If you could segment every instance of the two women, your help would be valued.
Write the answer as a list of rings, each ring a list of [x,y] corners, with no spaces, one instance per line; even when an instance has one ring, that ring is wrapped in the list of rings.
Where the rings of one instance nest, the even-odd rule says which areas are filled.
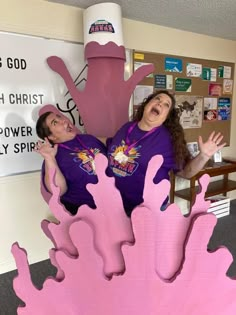
[[[53,113],[47,113],[40,117],[37,126],[37,132],[40,139],[45,139],[45,143],[39,142],[37,149],[46,161],[43,170],[43,177],[46,186],[50,192],[50,185],[48,177],[48,168],[56,167],[56,183],[61,187],[61,200],[68,210],[75,206],[77,212],[78,206],[85,203],[94,208],[94,201],[85,186],[89,182],[95,183],[97,179],[94,171],[94,156],[99,152],[107,155],[109,164],[106,175],[115,177],[115,184],[121,194],[126,215],[130,216],[133,209],[143,202],[143,192],[145,176],[149,161],[155,155],[163,155],[163,165],[157,170],[153,183],[158,183],[163,179],[169,179],[170,169],[185,178],[190,178],[200,171],[213,154],[222,148],[226,143],[221,144],[223,137],[220,133],[212,133],[205,143],[199,136],[199,153],[194,159],[190,159],[190,155],[187,149],[183,129],[179,122],[179,117],[175,107],[175,97],[167,91],[156,91],[143,101],[138,110],[134,120],[121,127],[112,139],[107,139],[107,151],[101,142],[91,135],[77,135],[68,120],[64,120],[59,116]],[[163,205],[163,210],[166,206],[167,199]]]

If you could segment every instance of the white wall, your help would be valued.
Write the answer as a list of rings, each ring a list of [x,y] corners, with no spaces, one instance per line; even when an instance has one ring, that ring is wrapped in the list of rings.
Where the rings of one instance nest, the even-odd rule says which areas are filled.
[[[49,217],[49,212],[47,206],[42,199],[39,190],[39,173],[32,173],[30,174],[20,175],[0,178],[0,273],[15,269],[15,264],[10,252],[12,243],[16,241],[27,250],[30,263],[36,262],[48,258],[48,250],[51,246],[51,244],[41,231],[40,226],[41,219]],[[71,41],[83,42],[82,10],[41,0],[1,0],[0,5],[0,31],[12,32]],[[236,62],[236,41],[224,40],[192,33],[125,19],[123,19],[123,29],[126,48],[194,57],[200,58],[220,60],[228,62]],[[233,107],[231,130],[231,146],[223,150],[223,155],[236,156],[236,136],[234,131],[236,127],[236,111]],[[234,86],[234,93],[236,96],[236,83]],[[234,192],[231,196],[236,196]]]

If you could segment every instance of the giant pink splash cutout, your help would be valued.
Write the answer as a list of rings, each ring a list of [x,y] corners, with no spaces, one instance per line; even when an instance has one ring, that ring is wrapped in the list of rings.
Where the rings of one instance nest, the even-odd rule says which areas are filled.
[[[123,246],[127,239],[120,240],[120,231],[130,229],[130,225],[123,226],[123,211],[120,206],[120,200],[111,178],[106,178],[104,171],[107,162],[104,157],[98,156],[96,163],[99,181],[99,185],[89,185],[88,189],[92,192],[95,201],[99,206],[95,211],[85,207],[80,207],[81,217],[69,222],[66,233],[74,247],[79,252],[79,256],[73,257],[62,249],[54,251],[53,259],[62,272],[61,278],[47,279],[42,289],[38,291],[32,283],[30,275],[26,252],[15,243],[11,249],[15,257],[19,274],[14,281],[14,287],[17,294],[27,305],[18,309],[18,315],[27,314],[49,314],[124,315],[133,314],[137,315],[168,314],[180,315],[219,314],[235,315],[236,304],[234,297],[236,293],[236,282],[226,277],[225,273],[232,260],[230,253],[225,249],[220,249],[214,253],[208,253],[206,247],[217,219],[211,214],[205,214],[207,207],[203,197],[209,180],[207,176],[201,179],[202,190],[198,196],[194,209],[188,218],[183,218],[177,206],[173,204],[164,212],[158,210],[169,189],[169,182],[163,181],[157,185],[153,184],[152,179],[155,169],[162,164],[162,157],[158,156],[153,158],[149,164],[144,193],[144,204],[135,209],[131,218],[135,241],[134,246]],[[117,277],[113,275],[111,280],[106,279],[106,259],[109,252],[111,253],[109,265],[122,267],[122,256],[125,264],[125,273]],[[54,213],[60,214],[61,223],[57,227],[63,222],[63,210],[55,197],[50,206],[54,208]],[[103,250],[99,249],[99,243],[105,236],[111,239],[105,241]],[[116,243],[120,245],[114,248],[105,247]],[[58,235],[51,231],[56,243]],[[114,224],[111,229],[109,225],[113,216]],[[58,194],[55,186],[53,197]],[[103,193],[109,188],[106,198]],[[119,210],[122,219],[117,219]]]
[[[78,253],[77,249],[71,240],[69,233],[70,225],[74,222],[80,220],[86,221],[92,228],[94,235],[94,245],[103,258],[104,264],[104,273],[108,278],[115,274],[119,274],[124,272],[125,267],[121,248],[122,244],[132,244],[134,241],[133,233],[130,220],[126,215],[124,211],[121,197],[119,191],[115,189],[114,178],[110,178],[105,175],[105,170],[107,167],[107,158],[100,154],[96,158],[96,162],[101,166],[95,169],[99,179],[98,185],[88,185],[88,188],[92,195],[96,196],[96,201],[97,209],[93,210],[86,206],[81,206],[78,212],[75,216],[70,215],[59,202],[59,189],[55,186],[54,193],[49,201],[49,205],[55,217],[59,220],[60,224],[51,223],[46,220],[42,222],[42,227],[46,235],[53,241],[54,245],[57,249],[62,249],[71,255],[76,257]],[[61,278],[63,274],[60,271],[56,277]],[[52,251],[51,258],[53,259],[54,253]]]

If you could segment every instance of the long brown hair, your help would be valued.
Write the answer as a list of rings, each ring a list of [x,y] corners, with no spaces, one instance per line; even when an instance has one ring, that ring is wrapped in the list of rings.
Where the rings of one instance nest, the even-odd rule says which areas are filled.
[[[180,119],[178,112],[175,107],[175,102],[176,104],[175,97],[169,91],[165,90],[156,91],[143,100],[143,101],[139,106],[137,111],[134,116],[133,121],[140,121],[143,116],[145,106],[155,97],[160,94],[164,94],[170,97],[172,104],[167,118],[163,124],[169,130],[171,137],[174,150],[175,158],[176,163],[178,168],[182,169],[186,163],[190,160],[190,154],[187,148],[187,144],[185,138],[183,128],[180,123]]]

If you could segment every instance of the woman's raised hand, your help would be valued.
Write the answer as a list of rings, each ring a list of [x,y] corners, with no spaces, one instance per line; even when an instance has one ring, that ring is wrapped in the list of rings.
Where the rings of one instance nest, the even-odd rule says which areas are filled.
[[[45,141],[38,141],[35,147],[34,151],[38,153],[45,159],[55,157],[57,153],[58,145],[59,144],[56,144],[52,145],[46,137],[44,140]]]
[[[203,142],[202,138],[203,137],[199,136],[198,144],[199,142],[199,149],[202,154],[204,154],[210,158],[218,151],[222,149],[226,144],[226,142],[222,143],[221,143],[223,139],[223,135],[219,132],[217,134],[214,130],[210,135],[206,142]]]

